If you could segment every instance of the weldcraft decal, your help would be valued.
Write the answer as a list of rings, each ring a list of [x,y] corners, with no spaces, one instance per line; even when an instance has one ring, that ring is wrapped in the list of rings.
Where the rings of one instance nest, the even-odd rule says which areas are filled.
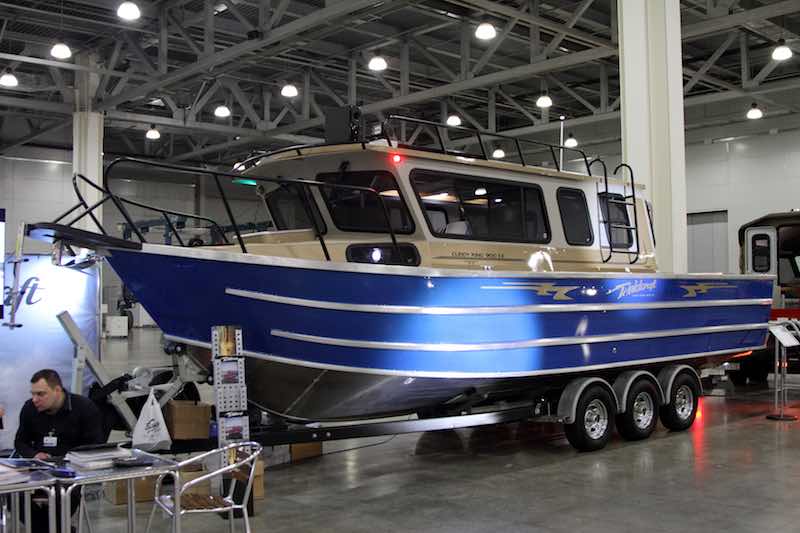
[[[643,297],[648,296],[652,296],[657,286],[657,280],[636,280],[620,283],[607,291],[607,295],[611,295],[616,294],[618,300],[630,296],[638,296]]]
[[[688,284],[680,285],[681,288],[688,292],[682,296],[685,298],[691,298],[696,297],[701,294],[705,294],[714,289],[735,289],[736,286],[726,283],[696,283],[694,284]]]

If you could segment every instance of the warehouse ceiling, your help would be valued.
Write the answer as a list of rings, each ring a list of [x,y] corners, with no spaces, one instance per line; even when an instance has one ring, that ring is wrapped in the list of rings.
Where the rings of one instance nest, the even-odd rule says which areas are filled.
[[[15,87],[0,87],[0,154],[25,144],[70,147],[73,111],[91,109],[106,112],[104,149],[107,154],[143,154],[163,160],[233,164],[251,152],[322,140],[324,107],[361,104],[372,124],[393,113],[439,121],[455,112],[467,126],[553,141],[561,114],[584,146],[618,141],[620,100],[615,0],[391,0],[290,1],[285,0],[137,0],[143,16],[135,22],[125,22],[115,14],[120,0],[0,0],[0,71],[12,72],[20,83]],[[686,124],[690,139],[701,140],[706,131],[719,133],[720,126],[740,124],[745,132],[800,128],[800,0],[681,0]],[[796,51],[792,59],[777,63],[770,54],[780,38]],[[487,42],[474,38],[475,27],[489,21],[497,28],[497,38]],[[67,43],[74,53],[69,60],[54,60],[49,51],[58,40]],[[744,112],[756,101],[766,114],[761,121],[746,121]],[[366,68],[373,55],[385,56],[389,68],[379,73]],[[547,112],[536,107],[536,99],[546,91],[554,103]],[[281,88],[291,82],[300,92],[294,99],[281,96]],[[162,135],[158,140],[146,140],[145,133],[153,124]],[[224,103],[233,113],[218,119],[213,111]]]

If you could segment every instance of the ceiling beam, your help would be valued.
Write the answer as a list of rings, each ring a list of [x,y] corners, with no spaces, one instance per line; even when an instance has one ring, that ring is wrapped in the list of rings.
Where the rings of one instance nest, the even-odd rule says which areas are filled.
[[[221,51],[178,69],[156,80],[148,82],[107,100],[101,105],[101,109],[109,109],[125,102],[143,97],[154,91],[179,82],[196,75],[210,70],[219,65],[239,59],[244,55],[291,38],[301,33],[324,25],[328,25],[341,18],[354,12],[380,4],[378,0],[352,0],[345,2],[339,2],[317,11],[307,16],[287,23],[274,29],[264,38],[249,40],[231,46]]]
[[[747,23],[786,15],[798,12],[800,12],[800,2],[797,0],[783,0],[783,1],[757,8],[729,15],[707,19],[703,21],[696,23],[684,25],[681,32],[683,40],[691,39],[737,27]]]

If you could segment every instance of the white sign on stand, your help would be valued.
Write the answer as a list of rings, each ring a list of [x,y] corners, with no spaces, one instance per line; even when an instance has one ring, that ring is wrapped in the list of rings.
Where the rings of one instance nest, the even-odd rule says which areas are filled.
[[[769,329],[778,342],[785,347],[791,347],[800,346],[800,341],[792,334],[782,325],[770,325]]]

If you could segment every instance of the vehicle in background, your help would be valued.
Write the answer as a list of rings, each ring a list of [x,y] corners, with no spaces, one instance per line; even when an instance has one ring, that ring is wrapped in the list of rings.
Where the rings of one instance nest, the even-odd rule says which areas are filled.
[[[776,276],[776,283],[773,296],[773,305],[770,316],[772,320],[783,318],[800,319],[800,209],[787,212],[768,214],[742,225],[738,234],[740,249],[740,271],[744,274],[768,274]],[[763,350],[757,350],[740,360],[738,370],[729,371],[728,375],[732,382],[736,385],[765,383],[774,366],[774,347],[771,336],[767,348]],[[788,354],[789,360],[789,371],[800,371],[800,352],[795,349],[790,349]]]

